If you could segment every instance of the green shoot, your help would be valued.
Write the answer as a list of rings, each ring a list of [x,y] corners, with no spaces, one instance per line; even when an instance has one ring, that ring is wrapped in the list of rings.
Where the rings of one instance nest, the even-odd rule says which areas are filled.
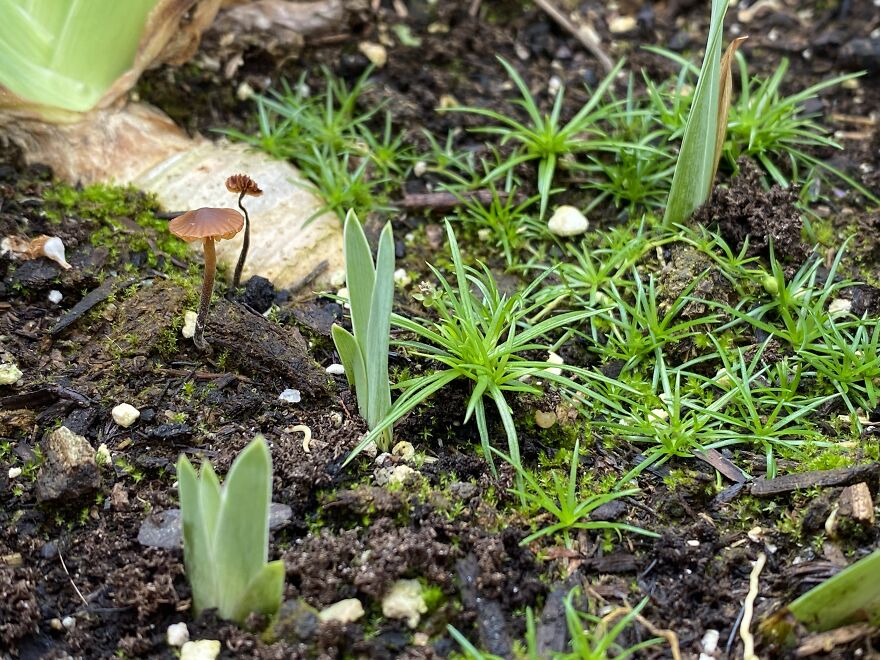
[[[390,222],[381,231],[375,265],[361,223],[351,210],[344,224],[344,245],[346,268],[346,282],[349,290],[353,333],[334,323],[331,333],[350,385],[354,388],[358,401],[359,413],[365,418],[370,429],[375,429],[387,415],[392,405],[388,375],[388,355],[390,324],[393,296],[394,247]],[[392,433],[390,427],[386,427],[375,440],[382,451],[386,451],[391,447]]]
[[[198,616],[204,609],[217,608],[220,617],[242,624],[252,612],[265,615],[273,615],[281,605],[284,577],[284,563],[280,560],[267,563],[272,476],[271,458],[265,439],[259,436],[245,448],[233,463],[222,487],[210,463],[205,460],[198,476],[187,458],[182,454],[177,465],[183,531],[185,568],[192,590],[194,615]]]

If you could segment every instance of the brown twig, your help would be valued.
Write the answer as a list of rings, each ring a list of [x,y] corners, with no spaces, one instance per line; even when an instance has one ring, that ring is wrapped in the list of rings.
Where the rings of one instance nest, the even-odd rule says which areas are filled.
[[[577,25],[549,0],[534,0],[535,4],[551,17],[554,21],[573,36],[598,59],[605,72],[610,72],[613,67],[613,63],[608,55],[604,52],[594,29],[588,24]]]
[[[408,211],[424,211],[441,212],[448,211],[470,201],[475,201],[484,205],[491,204],[495,195],[503,202],[507,199],[508,193],[501,191],[494,191],[483,189],[463,194],[459,196],[447,191],[424,193],[408,193],[396,204],[402,209]]]

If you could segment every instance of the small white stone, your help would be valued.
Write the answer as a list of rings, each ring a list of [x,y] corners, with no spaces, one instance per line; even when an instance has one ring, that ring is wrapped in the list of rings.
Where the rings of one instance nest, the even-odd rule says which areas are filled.
[[[111,454],[108,447],[106,443],[102,443],[96,451],[95,458],[96,462],[99,466],[102,465],[110,465],[112,461]]]
[[[140,411],[133,406],[127,403],[121,403],[113,408],[111,414],[114,421],[120,426],[124,428],[130,427],[140,416]]]
[[[700,544],[699,540],[693,539],[691,540],[687,540],[687,545],[691,547],[698,547],[701,545]]]
[[[343,299],[342,304],[345,309],[350,309],[350,305],[349,300],[350,296],[348,287],[341,287],[337,292],[337,296],[342,299]]]
[[[399,268],[394,271],[393,276],[394,281],[396,285],[404,287],[409,285],[412,280],[405,268]]]
[[[318,615],[319,620],[323,622],[332,621],[336,621],[345,624],[351,623],[360,619],[365,613],[362,603],[356,597],[339,601],[323,609]]]
[[[418,625],[421,615],[427,612],[427,606],[424,600],[420,583],[414,579],[401,579],[394,583],[389,592],[383,597],[381,605],[383,614],[386,618],[405,619],[409,628],[414,628]]]
[[[637,19],[633,16],[617,16],[609,21],[608,29],[613,34],[620,34],[632,31],[637,25]]]
[[[358,49],[372,64],[378,68],[382,68],[387,62],[387,50],[383,45],[365,41],[358,44]]]
[[[219,655],[221,648],[221,643],[217,640],[199,640],[195,641],[189,641],[184,644],[181,649],[180,660],[213,660]]]
[[[371,441],[365,446],[361,452],[364,455],[370,458],[375,459],[378,454],[378,447],[375,442]]]
[[[392,455],[396,456],[405,460],[409,460],[414,457],[415,451],[413,445],[407,441],[401,441],[396,443],[392,449]]]
[[[669,418],[669,414],[668,410],[659,408],[655,408],[650,411],[650,416],[652,419],[652,421],[658,421],[665,422]]]
[[[17,383],[22,378],[23,374],[15,364],[11,363],[0,364],[0,385],[11,385]]]
[[[343,365],[338,363],[333,363],[326,367],[325,372],[331,375],[345,375],[345,370]]]
[[[335,271],[330,275],[329,282],[330,286],[334,288],[338,289],[345,286],[346,276],[344,269],[340,269]]]
[[[548,222],[548,228],[550,232],[556,235],[565,237],[576,236],[585,233],[589,227],[588,221],[580,210],[570,205],[562,205],[556,209]]]
[[[413,173],[415,177],[420,177],[424,175],[427,171],[428,167],[426,161],[420,160],[414,164],[413,169]]]
[[[278,399],[287,403],[299,403],[301,400],[301,392],[296,389],[287,388],[279,395]]]
[[[194,337],[197,318],[197,313],[188,309],[184,315],[184,323],[181,332],[182,336],[186,339],[190,339]]]
[[[718,642],[720,638],[720,632],[713,629],[707,629],[704,634],[701,641],[702,652],[710,656],[713,656],[718,647]]]
[[[560,356],[554,352],[550,351],[549,350],[548,355],[547,362],[553,364],[560,365],[565,364],[564,359]],[[545,369],[547,372],[558,376],[562,374],[562,369],[559,367],[553,367]]]
[[[717,386],[722,388],[727,389],[733,386],[734,382],[730,374],[726,368],[722,367],[722,368],[718,370],[714,378],[714,381]]]
[[[829,315],[834,318],[845,315],[851,312],[852,306],[852,301],[844,298],[837,298],[832,300],[828,308]]]
[[[246,101],[250,99],[254,96],[255,92],[253,88],[248,82],[244,81],[237,87],[236,92],[236,97],[241,101]]]
[[[390,474],[388,477],[388,485],[401,485],[405,483],[415,476],[420,475],[417,471],[406,465],[397,465],[392,469]]]
[[[22,468],[18,467],[11,467],[8,471],[8,479],[14,479],[18,477],[22,474]]]
[[[52,289],[47,296],[49,301],[53,304],[58,304],[64,298],[60,291]]]
[[[67,630],[70,631],[74,630],[76,626],[76,619],[72,616],[65,616],[61,621],[62,626]]]
[[[554,75],[549,78],[548,84],[548,96],[555,97],[560,90],[562,86],[562,79],[558,76]]]
[[[166,638],[168,646],[177,647],[182,647],[185,643],[189,641],[189,632],[185,622],[180,622],[175,624],[169,625],[166,631]]]
[[[759,543],[763,541],[763,531],[760,526],[756,526],[748,531],[747,535],[750,540],[755,543]]]
[[[492,230],[488,228],[483,228],[478,230],[477,234],[480,241],[485,242],[489,241],[492,237]]]

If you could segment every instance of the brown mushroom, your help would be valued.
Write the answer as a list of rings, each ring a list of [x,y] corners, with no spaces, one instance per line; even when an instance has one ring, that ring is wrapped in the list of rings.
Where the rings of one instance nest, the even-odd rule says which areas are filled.
[[[225,184],[228,191],[234,193],[239,193],[238,204],[239,208],[243,211],[245,220],[242,246],[239,258],[235,268],[232,283],[232,290],[237,289],[239,285],[243,268],[249,247],[249,218],[248,213],[242,202],[245,195],[258,196],[262,195],[262,191],[253,179],[244,174],[236,174],[227,178]]]
[[[215,240],[230,239],[241,230],[244,224],[244,218],[237,210],[225,208],[202,208],[189,211],[173,219],[169,224],[169,230],[175,235],[188,242],[199,240],[203,241],[205,260],[205,271],[200,303],[193,340],[199,350],[210,351],[210,347],[204,339],[204,328],[212,296],[216,266]]]

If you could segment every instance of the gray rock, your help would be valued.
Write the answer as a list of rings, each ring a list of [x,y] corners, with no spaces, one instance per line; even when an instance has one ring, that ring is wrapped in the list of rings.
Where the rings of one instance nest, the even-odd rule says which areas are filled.
[[[157,512],[150,515],[142,522],[138,534],[138,542],[145,546],[167,549],[179,549],[182,544],[182,536],[180,518],[181,510],[176,508]],[[276,503],[270,503],[269,524],[270,530],[275,530],[285,525],[292,518],[292,509],[287,505]]]
[[[304,601],[300,600],[283,602],[278,614],[275,618],[272,627],[273,637],[294,644],[307,641],[313,637],[320,623],[317,611]]]
[[[100,476],[95,458],[95,451],[85,438],[74,433],[65,426],[61,426],[52,433],[43,444],[44,461],[38,475],[36,485],[36,494],[38,502],[47,502],[75,500],[98,491],[100,484]]]

